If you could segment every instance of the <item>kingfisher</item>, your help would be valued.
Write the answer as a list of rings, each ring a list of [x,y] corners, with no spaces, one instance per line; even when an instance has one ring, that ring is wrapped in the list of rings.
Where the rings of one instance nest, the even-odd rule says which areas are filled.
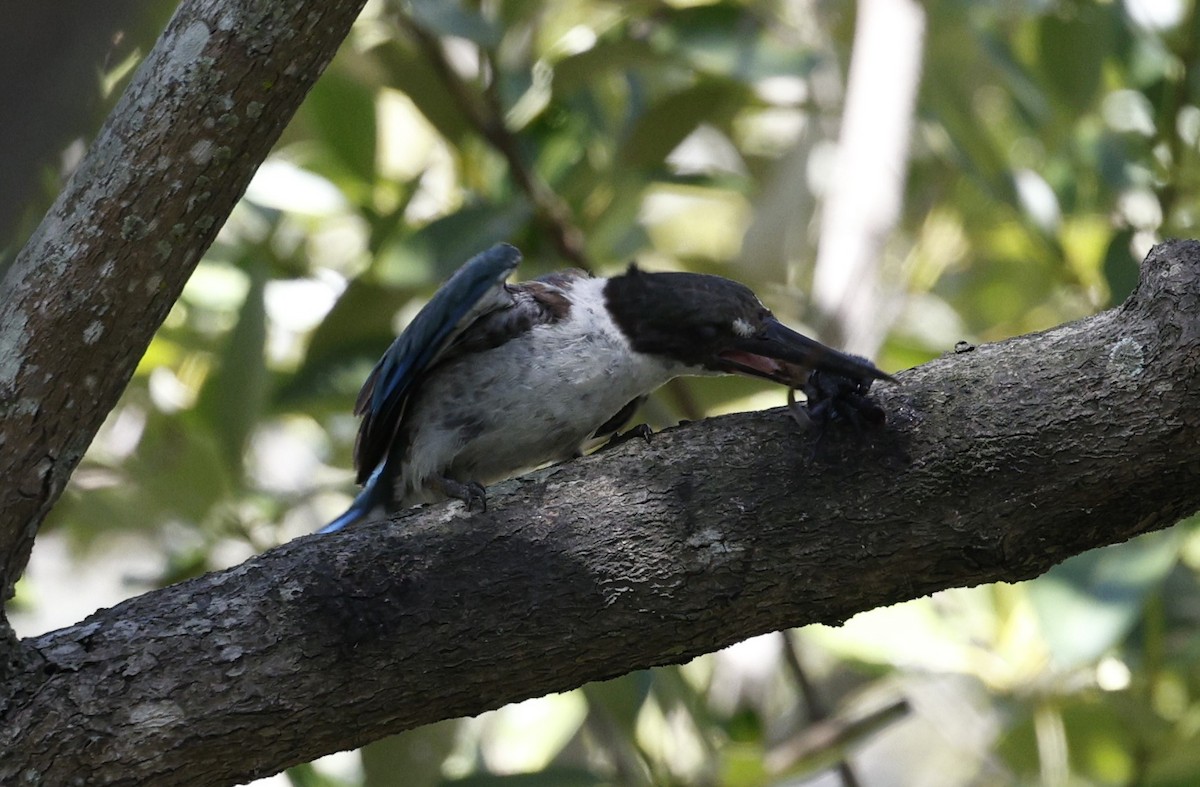
[[[574,458],[589,440],[617,434],[647,394],[675,377],[735,374],[764,378],[806,391],[809,412],[824,419],[865,414],[868,421],[879,420],[883,412],[865,396],[872,381],[893,379],[867,360],[834,350],[781,324],[747,286],[716,275],[643,271],[633,264],[621,275],[596,278],[581,270],[559,271],[522,283],[505,283],[522,258],[516,247],[502,243],[469,259],[434,295],[376,364],[360,391],[353,411],[362,418],[352,454],[361,490],[346,512],[318,531],[325,534],[414,504],[452,498],[486,509],[486,485],[549,462]]]

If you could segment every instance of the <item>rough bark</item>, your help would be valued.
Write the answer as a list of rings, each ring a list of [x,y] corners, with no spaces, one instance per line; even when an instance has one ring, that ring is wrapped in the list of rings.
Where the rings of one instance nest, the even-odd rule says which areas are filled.
[[[124,388],[144,350],[253,173],[349,29],[364,1],[275,3],[258,0],[184,0],[68,184],[4,278],[0,306],[0,479],[0,601],[6,600],[25,565],[38,526]]]
[[[636,443],[495,487],[488,513],[466,513],[458,503],[418,510],[332,536],[300,538],[239,566],[131,600],[70,628],[25,641],[28,668],[16,678],[0,718],[0,783],[219,784],[243,780],[404,729],[659,664],[677,663],[755,634],[815,622],[836,623],[859,611],[955,586],[1032,577],[1072,554],[1166,526],[1200,508],[1200,242],[1159,246],[1144,263],[1141,285],[1123,306],[1077,323],[953,354],[902,374],[899,386],[880,386],[877,395],[890,419],[880,430],[801,432],[782,409],[715,419],[660,433],[651,446]]]

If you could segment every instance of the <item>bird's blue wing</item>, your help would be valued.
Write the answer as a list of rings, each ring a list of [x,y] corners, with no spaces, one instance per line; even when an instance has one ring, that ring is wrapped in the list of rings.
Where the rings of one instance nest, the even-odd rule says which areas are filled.
[[[355,411],[363,417],[355,447],[355,463],[360,483],[366,481],[386,457],[403,415],[406,400],[423,372],[436,362],[455,337],[484,313],[510,305],[513,301],[503,285],[505,280],[521,261],[520,252],[511,245],[499,244],[471,258],[441,287],[384,354],[368,378],[359,395]]]

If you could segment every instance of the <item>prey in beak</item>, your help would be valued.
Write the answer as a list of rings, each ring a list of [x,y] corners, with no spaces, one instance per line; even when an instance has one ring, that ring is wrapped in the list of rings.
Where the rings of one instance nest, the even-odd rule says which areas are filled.
[[[874,380],[896,381],[865,358],[837,351],[785,326],[772,316],[764,317],[759,333],[735,340],[732,348],[718,354],[724,370],[732,373],[765,378],[788,386],[788,402],[791,413],[801,426],[811,423],[822,425],[835,421],[844,421],[859,427],[866,425],[881,425],[885,420],[885,412],[868,394]],[[806,401],[802,407],[796,400],[795,389],[803,390]]]

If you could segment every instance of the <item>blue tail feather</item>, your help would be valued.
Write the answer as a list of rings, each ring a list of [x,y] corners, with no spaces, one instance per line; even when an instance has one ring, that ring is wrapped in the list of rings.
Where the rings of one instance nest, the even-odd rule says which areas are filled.
[[[316,532],[320,535],[335,532],[370,516],[373,511],[382,507],[383,503],[379,495],[379,481],[387,461],[380,463],[364,485],[361,492],[357,496],[346,511]]]

